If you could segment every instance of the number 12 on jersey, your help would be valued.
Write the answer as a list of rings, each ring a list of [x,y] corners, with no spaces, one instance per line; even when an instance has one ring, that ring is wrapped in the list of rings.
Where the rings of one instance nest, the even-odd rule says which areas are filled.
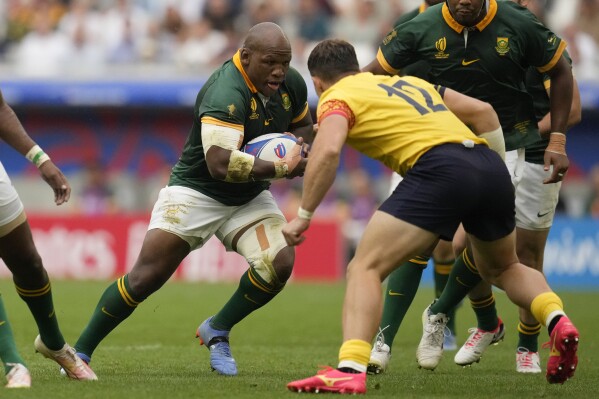
[[[400,80],[391,86],[384,84],[378,84],[378,86],[385,90],[389,96],[395,95],[401,98],[411,105],[412,105],[422,116],[431,112],[448,111],[444,104],[434,104],[432,97],[425,89],[415,86],[403,80]],[[422,96],[419,96],[415,91],[417,91]]]

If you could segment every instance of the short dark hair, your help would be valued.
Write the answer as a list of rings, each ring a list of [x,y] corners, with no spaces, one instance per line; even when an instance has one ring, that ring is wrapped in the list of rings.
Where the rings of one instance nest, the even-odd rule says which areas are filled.
[[[343,40],[337,39],[327,39],[317,44],[310,54],[308,60],[308,68],[311,76],[316,76],[326,81],[334,81],[338,77],[343,74],[360,71],[359,66],[354,47],[349,43]]]

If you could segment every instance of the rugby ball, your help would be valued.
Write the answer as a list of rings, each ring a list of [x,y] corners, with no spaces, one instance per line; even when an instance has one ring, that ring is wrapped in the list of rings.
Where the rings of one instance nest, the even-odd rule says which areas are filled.
[[[283,159],[292,148],[296,145],[297,139],[293,136],[281,133],[271,133],[269,134],[261,135],[247,143],[242,149],[242,151],[265,161],[269,161],[274,162]],[[302,152],[302,156],[304,156],[303,151]]]

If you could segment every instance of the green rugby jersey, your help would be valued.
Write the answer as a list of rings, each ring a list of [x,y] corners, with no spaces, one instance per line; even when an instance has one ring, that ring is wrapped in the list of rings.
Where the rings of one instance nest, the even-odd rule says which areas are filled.
[[[407,76],[405,75],[415,76],[428,81],[429,80],[428,73],[430,68],[427,62],[423,60],[421,60],[414,63],[401,68],[399,72],[400,76]],[[418,8],[413,10],[402,15],[395,21],[394,26],[400,25],[403,23],[411,20],[428,8],[425,2]]]
[[[290,125],[301,120],[308,112],[306,82],[296,69],[289,68],[284,81],[275,95],[271,96],[265,104],[243,69],[238,52],[232,59],[226,62],[210,76],[198,94],[194,108],[194,119],[181,156],[172,171],[168,186],[184,186],[198,191],[226,205],[244,205],[270,186],[269,181],[261,181],[241,183],[232,183],[214,179],[208,171],[202,144],[201,131],[202,120],[208,123],[232,127],[244,131],[243,145],[249,141],[263,134],[286,132],[290,130]]]
[[[487,16],[474,27],[466,28],[453,19],[445,3],[430,7],[411,20],[395,27],[385,38],[379,48],[377,59],[388,73],[397,73],[402,67],[424,59],[430,66],[429,81],[439,84],[490,103],[498,114],[504,133],[507,151],[520,148],[536,141],[539,137],[532,97],[527,93],[524,80],[528,66],[535,66],[543,73],[555,65],[563,53],[566,43],[536,20],[533,14],[511,1],[489,0]]]

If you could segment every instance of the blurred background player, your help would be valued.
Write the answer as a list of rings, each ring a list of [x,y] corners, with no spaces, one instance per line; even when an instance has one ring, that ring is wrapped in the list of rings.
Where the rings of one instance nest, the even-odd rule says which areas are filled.
[[[349,266],[343,310],[343,343],[340,349],[338,369],[326,368],[313,377],[288,383],[288,389],[299,392],[329,391],[349,394],[366,393],[366,370],[382,307],[381,282],[403,261],[434,246],[440,237],[451,238],[461,222],[467,233],[481,272],[488,281],[503,289],[514,303],[531,309],[537,319],[548,326],[552,340],[552,362],[557,366],[551,382],[563,382],[573,374],[577,361],[578,332],[565,314],[560,298],[552,292],[541,273],[518,262],[515,246],[514,192],[509,173],[502,159],[505,149],[498,117],[490,105],[441,86],[434,86],[416,77],[379,76],[360,72],[355,52],[349,43],[339,40],[325,40],[317,45],[309,57],[308,65],[319,100],[317,111],[319,127],[304,180],[301,204],[296,217],[282,231],[288,244],[297,245],[303,242],[314,212],[334,181],[344,142],[404,176],[404,180],[373,216]],[[423,324],[435,326],[435,338],[441,344],[447,316],[431,314],[428,307],[423,314]],[[468,123],[488,141],[476,136],[464,123]],[[489,202],[495,206],[489,211]]]
[[[384,294],[385,299],[379,333],[372,351],[368,371],[374,374],[384,372],[387,368],[390,360],[392,345],[403,319],[415,296],[424,270],[428,264],[430,256],[423,254],[410,260],[391,273],[387,280],[387,284]],[[432,253],[433,265],[435,298],[439,297],[447,282],[455,257],[451,241],[441,239]],[[410,75],[418,77],[428,81],[430,79],[428,75],[429,69],[428,63],[423,60],[401,68],[400,76]],[[448,314],[448,331],[444,339],[444,350],[457,350],[455,328],[455,307]],[[426,0],[418,8],[404,14],[395,21],[394,27],[412,19],[430,6],[443,2],[445,0]],[[402,179],[400,175],[394,172],[391,177],[390,195]]]
[[[200,248],[211,236],[216,235],[229,251],[234,251],[245,257],[250,266],[230,299],[217,314],[205,320],[198,328],[197,335],[210,351],[210,366],[221,375],[237,375],[237,366],[230,349],[229,336],[232,327],[275,297],[283,288],[292,271],[295,255],[294,249],[286,244],[281,234],[285,219],[268,188],[270,179],[302,175],[307,161],[300,158],[301,138],[311,138],[313,126],[307,103],[307,87],[301,75],[289,65],[292,57],[289,41],[280,27],[273,22],[259,23],[250,29],[242,46],[233,57],[214,72],[199,92],[196,101],[193,124],[180,159],[174,167],[168,184],[159,194],[140,254],[132,270],[107,288],[75,346],[81,357],[88,362],[99,343],[135,310],[137,306],[167,281],[190,251]],[[280,161],[267,162],[239,150],[243,144],[261,135],[276,132],[292,132],[300,137],[299,144]]]
[[[39,331],[34,343],[36,351],[60,364],[70,378],[82,380],[95,380],[96,376],[65,341],[59,327],[53,302],[50,281],[34,243],[23,205],[4,168],[0,162],[0,256],[11,272],[17,292],[30,309]],[[36,166],[45,182],[53,189],[55,205],[60,205],[70,200],[71,188],[65,177],[48,156],[27,134],[13,110],[4,100],[0,91],[0,138],[15,150],[24,155]],[[4,364],[7,381],[6,388],[28,388],[31,384],[31,377],[23,359],[17,350],[7,313],[0,295],[0,358]]]

